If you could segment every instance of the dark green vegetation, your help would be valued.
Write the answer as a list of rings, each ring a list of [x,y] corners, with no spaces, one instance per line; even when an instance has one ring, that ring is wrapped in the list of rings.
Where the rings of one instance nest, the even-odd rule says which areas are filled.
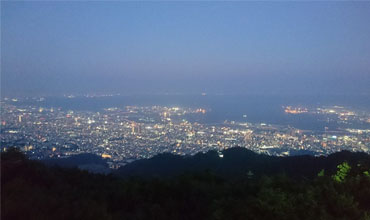
[[[337,153],[326,158],[296,157],[287,160],[265,156],[260,157],[245,151],[251,158],[255,157],[262,161],[250,163],[234,157],[235,167],[240,166],[242,168],[226,173],[228,165],[220,165],[218,169],[208,170],[199,170],[185,169],[187,173],[175,174],[174,170],[166,173],[171,175],[146,178],[120,178],[113,175],[92,174],[75,168],[48,167],[36,161],[29,160],[21,153],[13,149],[1,155],[1,219],[158,219],[306,219],[370,219],[370,155],[345,152]],[[131,169],[136,172],[149,164],[154,166],[153,160],[163,157],[167,161],[158,167],[175,167],[178,172],[180,165],[173,166],[167,159],[168,155],[162,155],[151,160],[147,160],[131,165]],[[198,168],[203,167],[203,158],[198,159]],[[175,157],[172,163],[182,163],[176,161],[185,159]],[[207,154],[201,154],[188,159],[207,156]],[[282,166],[275,169],[276,173],[272,174],[274,166]],[[252,164],[268,167],[263,169]],[[333,169],[331,165],[338,162]],[[305,160],[308,165],[304,168]]]

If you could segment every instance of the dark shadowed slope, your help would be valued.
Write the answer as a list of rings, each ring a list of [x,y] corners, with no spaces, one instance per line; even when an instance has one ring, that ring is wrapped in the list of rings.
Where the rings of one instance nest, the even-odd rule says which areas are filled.
[[[65,167],[69,168],[76,167],[83,170],[86,170],[93,173],[100,173],[105,174],[110,173],[111,170],[110,170],[106,161],[101,157],[93,154],[89,154],[88,153],[84,154],[80,154],[65,158],[56,158],[46,159],[42,160],[43,163],[49,166],[54,166]]]
[[[260,154],[255,153],[245,148],[232,148],[222,152],[223,158],[219,157],[219,153],[215,151],[210,151],[206,153],[199,153],[193,156],[187,156],[183,157],[170,154],[161,154],[149,159],[144,159],[133,162],[119,169],[116,173],[121,176],[140,176],[144,177],[163,176],[178,175],[187,172],[200,172],[208,170],[225,177],[238,177],[246,175],[251,172],[255,175],[269,175],[279,173],[284,173],[293,177],[305,177],[309,178],[315,176],[321,169],[325,169],[329,173],[335,172],[337,165],[346,160],[350,165],[355,166],[359,163],[363,163],[369,165],[370,161],[370,155],[363,153],[353,153],[346,151],[335,153],[325,157],[302,156],[282,157],[277,157]]]

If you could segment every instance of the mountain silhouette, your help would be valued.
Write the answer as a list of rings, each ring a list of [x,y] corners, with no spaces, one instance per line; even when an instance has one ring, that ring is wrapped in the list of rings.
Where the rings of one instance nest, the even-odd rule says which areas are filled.
[[[210,171],[218,175],[225,177],[236,177],[245,175],[251,172],[257,176],[266,175],[270,175],[278,173],[284,173],[293,177],[305,177],[309,178],[315,176],[321,169],[325,169],[328,173],[334,173],[337,168],[336,166],[343,161],[347,161],[350,165],[355,166],[360,162],[369,165],[370,161],[370,155],[365,153],[344,151],[335,153],[328,156],[324,156],[316,157],[307,155],[284,157],[270,156],[262,154],[258,154],[245,148],[235,147],[220,152],[214,151],[210,151],[206,153],[199,153],[192,156],[180,156],[167,153],[157,155],[149,159],[143,159],[135,161],[117,170],[114,174],[124,177],[132,176],[151,177],[159,177],[179,175],[185,172],[197,172]],[[219,157],[222,153],[223,157]]]

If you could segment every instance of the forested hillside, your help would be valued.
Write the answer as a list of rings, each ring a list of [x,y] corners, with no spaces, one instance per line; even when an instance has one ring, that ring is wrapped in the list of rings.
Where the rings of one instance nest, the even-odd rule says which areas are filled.
[[[281,160],[262,156],[254,163],[263,166],[283,165],[284,169],[276,168],[276,173],[269,172],[265,174],[252,167],[244,176],[230,170],[234,177],[233,179],[212,170],[188,170],[184,172],[169,176],[145,177],[128,177],[124,178],[111,175],[92,174],[75,168],[67,168],[49,167],[37,161],[28,160],[24,155],[13,149],[5,153],[1,153],[1,219],[151,219],[297,219],[370,219],[370,171],[368,155],[356,154],[345,152],[322,158],[312,170],[319,171],[313,176],[304,177],[293,175],[301,169],[310,169],[310,165],[306,167],[298,158],[292,159],[287,162],[269,162],[269,160]],[[331,160],[339,162],[333,171],[328,171],[326,165],[332,164]],[[239,163],[237,158],[230,158],[230,163],[235,162],[235,167]],[[283,172],[287,167],[291,167],[294,172]],[[191,159],[197,161],[198,156]],[[316,160],[314,157],[306,160]]]

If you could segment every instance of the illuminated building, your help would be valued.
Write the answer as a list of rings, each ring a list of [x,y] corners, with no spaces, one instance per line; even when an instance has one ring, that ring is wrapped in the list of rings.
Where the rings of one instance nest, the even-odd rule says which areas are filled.
[[[306,113],[309,111],[305,108],[294,108],[290,106],[287,106],[284,111],[285,113],[292,114],[299,114]]]
[[[103,153],[101,156],[103,157],[101,158],[111,158],[111,155]]]

